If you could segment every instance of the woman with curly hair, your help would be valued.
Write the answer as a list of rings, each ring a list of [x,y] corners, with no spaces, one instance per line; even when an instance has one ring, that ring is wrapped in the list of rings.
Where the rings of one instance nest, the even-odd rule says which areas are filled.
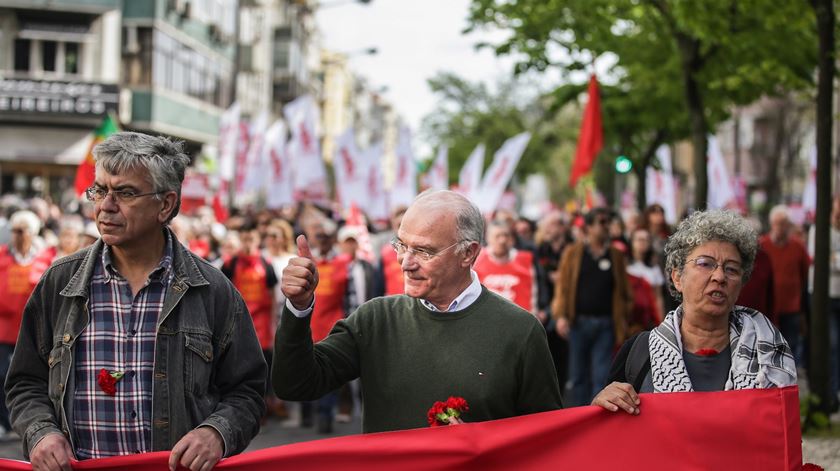
[[[629,339],[618,353],[611,369],[610,382],[591,402],[611,411],[623,410],[638,415],[640,403],[638,392],[720,391],[724,390],[780,387],[797,384],[796,368],[790,348],[778,330],[761,312],[734,304],[742,287],[751,274],[757,248],[757,233],[746,220],[732,212],[713,210],[695,213],[681,223],[666,245],[666,272],[670,291],[682,304],[669,313],[658,327]]]

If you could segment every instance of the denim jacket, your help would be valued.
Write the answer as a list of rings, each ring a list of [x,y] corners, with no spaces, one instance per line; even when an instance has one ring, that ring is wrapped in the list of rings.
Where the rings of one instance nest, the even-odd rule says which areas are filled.
[[[174,277],[166,294],[158,322],[155,350],[152,407],[152,451],[170,450],[186,433],[199,426],[211,426],[223,437],[225,457],[242,452],[257,433],[265,405],[263,399],[267,369],[249,313],[239,293],[222,273],[178,243],[173,234],[174,251],[173,262]],[[54,262],[41,279],[25,307],[19,336],[5,386],[12,424],[22,438],[25,456],[48,433],[64,433],[73,447],[72,422],[74,381],[73,364],[76,341],[89,323],[88,303],[90,279],[103,247],[101,239],[91,246]]]

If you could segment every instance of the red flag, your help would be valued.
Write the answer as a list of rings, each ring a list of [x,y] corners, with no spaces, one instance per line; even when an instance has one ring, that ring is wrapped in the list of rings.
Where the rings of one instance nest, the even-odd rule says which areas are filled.
[[[229,190],[228,183],[222,180],[212,199],[212,207],[215,217],[218,222],[223,223],[228,219],[229,215],[227,208],[223,201],[222,195],[226,194]]]
[[[74,185],[77,196],[81,196],[87,188],[93,185],[95,177],[95,164],[92,151],[94,147],[112,134],[120,130],[116,121],[111,115],[107,115],[94,133],[94,137],[90,145],[86,156],[77,168]]]
[[[594,73],[590,80],[588,91],[589,99],[585,109],[574,161],[569,182],[571,187],[575,186],[579,178],[588,173],[591,169],[597,155],[603,147],[603,134],[598,86]]]

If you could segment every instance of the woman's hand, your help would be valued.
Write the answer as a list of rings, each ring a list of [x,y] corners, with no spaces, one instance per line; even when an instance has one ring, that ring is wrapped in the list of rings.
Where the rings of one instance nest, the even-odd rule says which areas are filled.
[[[591,404],[599,406],[614,413],[621,409],[632,415],[638,415],[640,412],[639,407],[640,403],[640,399],[633,386],[627,383],[613,382],[607,386],[595,396]]]

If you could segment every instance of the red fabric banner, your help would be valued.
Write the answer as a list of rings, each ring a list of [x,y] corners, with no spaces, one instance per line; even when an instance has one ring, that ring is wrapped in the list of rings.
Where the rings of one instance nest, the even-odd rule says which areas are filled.
[[[574,188],[579,178],[590,172],[596,157],[603,147],[603,132],[597,79],[593,73],[590,80],[588,88],[588,102],[585,109],[575,156],[570,175],[569,186]]]
[[[590,406],[487,422],[385,433],[349,436],[282,446],[247,453],[222,461],[216,468],[229,471],[320,470],[364,471],[387,470],[413,471],[428,470],[473,470],[615,469],[649,471],[682,469],[725,470],[800,470],[802,463],[798,400],[798,387],[706,393],[643,394],[640,416],[610,412]],[[166,469],[169,452],[154,453],[80,462],[73,469],[142,471]],[[32,469],[27,463],[0,459],[0,471]]]

